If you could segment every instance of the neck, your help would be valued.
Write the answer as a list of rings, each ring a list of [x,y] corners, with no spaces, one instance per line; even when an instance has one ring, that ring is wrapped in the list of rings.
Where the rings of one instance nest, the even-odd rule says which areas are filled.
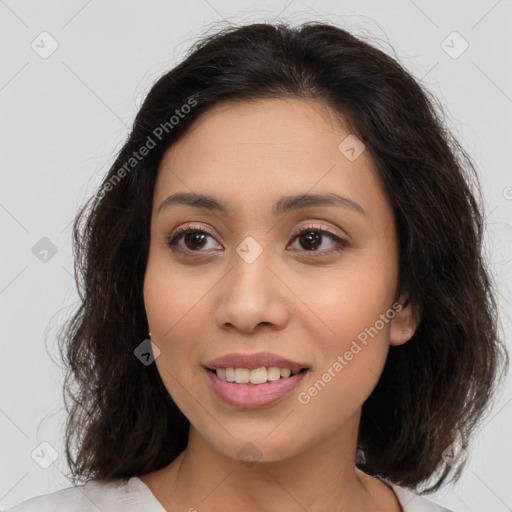
[[[394,512],[401,510],[395,495],[386,485],[358,470],[355,466],[358,421],[345,423],[344,432],[323,440],[293,456],[270,461],[259,451],[252,462],[226,456],[206,441],[195,428],[191,426],[187,448],[166,468],[140,477],[167,510],[197,510],[203,512],[219,512],[228,509],[242,509],[247,512],[275,512],[286,510],[317,512],[328,510],[339,512],[361,512],[369,510],[389,510]],[[247,443],[245,451],[250,452]]]

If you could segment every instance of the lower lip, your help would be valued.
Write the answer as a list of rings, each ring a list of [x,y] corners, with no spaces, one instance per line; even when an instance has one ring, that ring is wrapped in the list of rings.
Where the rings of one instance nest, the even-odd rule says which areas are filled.
[[[262,384],[238,384],[228,382],[218,377],[215,372],[205,369],[216,393],[218,397],[230,406],[241,409],[254,409],[267,407],[276,403],[297,386],[300,381],[305,377],[309,370],[301,372],[293,376],[272,381]]]

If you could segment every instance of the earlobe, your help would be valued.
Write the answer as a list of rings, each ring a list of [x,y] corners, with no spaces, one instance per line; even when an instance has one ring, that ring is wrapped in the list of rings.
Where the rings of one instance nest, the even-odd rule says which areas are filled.
[[[396,312],[395,317],[391,320],[390,337],[390,345],[398,346],[403,344],[410,340],[413,336],[419,323],[420,318],[414,306],[409,299],[408,293],[404,292],[400,297],[398,301],[402,308]]]
[[[414,330],[410,328],[405,328],[403,331],[403,343],[407,342],[413,335],[414,334]]]

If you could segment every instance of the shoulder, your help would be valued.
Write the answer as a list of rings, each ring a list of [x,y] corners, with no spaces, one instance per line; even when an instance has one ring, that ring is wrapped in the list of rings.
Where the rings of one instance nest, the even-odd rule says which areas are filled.
[[[389,481],[382,479],[386,483],[391,486],[397,497],[403,509],[403,512],[454,512],[416,493],[404,487],[401,487]]]
[[[66,488],[56,492],[31,498],[11,508],[6,512],[96,512],[100,510],[107,512],[141,510],[141,497],[139,488],[135,483],[133,478],[129,480],[118,480],[110,482],[89,481],[85,484]]]

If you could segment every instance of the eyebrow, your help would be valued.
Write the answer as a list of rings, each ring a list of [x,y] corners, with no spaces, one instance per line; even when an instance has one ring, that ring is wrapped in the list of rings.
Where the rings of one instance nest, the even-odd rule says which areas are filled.
[[[336,206],[350,209],[366,217],[367,214],[360,204],[346,197],[333,193],[318,193],[316,194],[301,194],[281,197],[272,207],[272,212],[274,216],[278,216],[290,212],[310,207],[327,206]],[[227,215],[233,214],[227,203],[209,195],[187,192],[181,192],[168,196],[160,205],[158,209],[158,213],[174,206],[182,205],[209,211],[215,211]]]

